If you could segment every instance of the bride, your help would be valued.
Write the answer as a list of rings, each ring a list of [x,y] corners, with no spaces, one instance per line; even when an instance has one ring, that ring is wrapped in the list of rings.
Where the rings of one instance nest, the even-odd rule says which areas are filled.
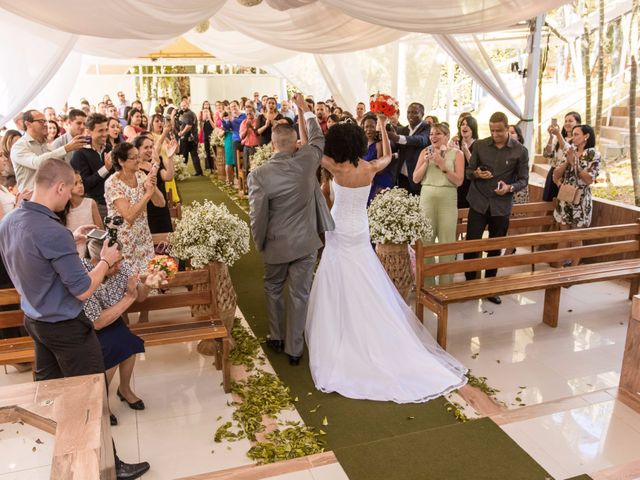
[[[333,125],[326,135],[325,154],[321,165],[330,171],[334,178],[335,201],[331,212],[335,222],[335,231],[326,232],[326,243],[310,294],[306,326],[306,336],[309,352],[311,373],[317,389],[324,392],[336,392],[348,398],[388,401],[400,403],[423,402],[448,393],[466,384],[466,368],[440,348],[397,291],[371,247],[366,206],[372,178],[391,162],[391,153],[386,128],[387,118],[380,116],[377,122],[382,137],[383,157],[369,162],[362,160],[367,145],[363,130],[353,123]]]

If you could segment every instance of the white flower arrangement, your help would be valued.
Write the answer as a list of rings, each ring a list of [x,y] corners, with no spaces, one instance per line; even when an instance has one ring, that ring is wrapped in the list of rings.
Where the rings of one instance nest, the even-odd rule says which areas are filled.
[[[224,145],[224,137],[225,133],[224,130],[223,130],[219,128],[215,128],[210,137],[210,143],[211,147],[215,148],[216,147],[223,147]]]
[[[175,178],[178,181],[183,181],[191,176],[191,174],[188,169],[187,164],[184,159],[183,155],[176,155],[172,158],[174,162]]]
[[[248,224],[236,215],[230,213],[225,205],[217,205],[206,199],[203,204],[194,201],[191,206],[185,207],[182,212],[182,218],[176,222],[176,230],[168,235],[169,245],[169,255],[184,260],[189,260],[192,268],[200,268],[211,262],[216,261],[223,263],[229,266],[233,265],[240,257],[248,252],[250,237]]]
[[[271,144],[267,144],[256,148],[255,152],[250,159],[250,163],[251,171],[263,165],[268,162],[271,158],[273,154],[273,150]]]
[[[419,205],[419,197],[411,195],[404,189],[395,187],[380,192],[371,203],[368,210],[368,215],[371,240],[376,243],[412,244],[419,239],[430,239],[434,233],[430,223],[422,214]]]

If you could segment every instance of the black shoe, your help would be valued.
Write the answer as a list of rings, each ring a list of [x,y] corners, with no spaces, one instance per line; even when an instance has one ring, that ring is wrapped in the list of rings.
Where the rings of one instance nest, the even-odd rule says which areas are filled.
[[[110,425],[112,426],[116,426],[118,425],[118,421],[116,416],[114,414],[110,414]]]
[[[117,395],[120,400],[123,401],[127,403],[131,409],[138,410],[143,410],[145,409],[145,405],[142,400],[138,400],[138,401],[132,403],[126,400],[126,399],[117,389]]]
[[[489,296],[491,297],[486,297],[486,301],[487,300],[495,304],[500,305],[502,302],[501,298],[498,296]]]
[[[271,350],[277,353],[282,353],[284,350],[284,341],[280,340],[275,340],[268,337],[267,336],[266,344]]]
[[[148,462],[144,462],[132,464],[128,464],[118,460],[116,463],[116,476],[117,480],[132,480],[140,477],[150,469],[150,466]]]
[[[302,357],[300,356],[295,356],[289,355],[289,364],[293,366],[298,366]]]

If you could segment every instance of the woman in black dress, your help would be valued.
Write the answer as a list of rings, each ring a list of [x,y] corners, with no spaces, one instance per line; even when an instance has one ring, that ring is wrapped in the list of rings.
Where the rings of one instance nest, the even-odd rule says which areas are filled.
[[[163,130],[162,134],[155,143],[150,135],[141,135],[135,138],[133,144],[138,149],[140,157],[140,169],[146,173],[150,172],[153,164],[158,164],[157,187],[166,198],[165,182],[172,180],[174,177],[173,151],[167,151],[165,159],[160,153],[164,143],[170,131],[170,127],[166,126]],[[151,233],[165,233],[173,231],[169,208],[167,203],[162,207],[157,207],[150,202],[147,205],[147,214],[149,226]]]

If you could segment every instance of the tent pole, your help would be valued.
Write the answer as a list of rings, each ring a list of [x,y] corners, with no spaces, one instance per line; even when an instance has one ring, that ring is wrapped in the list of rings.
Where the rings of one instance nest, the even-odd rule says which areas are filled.
[[[528,52],[529,50],[527,69],[527,75],[525,89],[525,102],[523,114],[525,123],[523,133],[525,144],[528,150],[531,159],[535,153],[533,149],[534,118],[536,89],[539,71],[540,59],[541,53],[540,49],[541,37],[541,31],[544,24],[545,15],[542,14],[531,20],[531,27],[528,42]]]

